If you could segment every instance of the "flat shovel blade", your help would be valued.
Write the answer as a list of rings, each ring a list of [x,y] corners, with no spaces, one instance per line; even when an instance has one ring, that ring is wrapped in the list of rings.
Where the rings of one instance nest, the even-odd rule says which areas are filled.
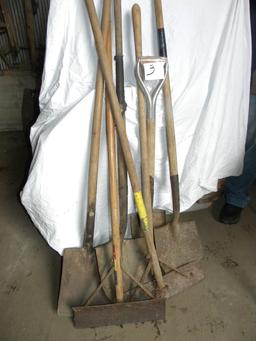
[[[94,251],[90,252],[85,248],[65,248],[63,255],[62,272],[57,313],[61,316],[73,316],[72,307],[84,304],[92,292],[98,287],[100,280],[98,272],[97,263]],[[101,304],[105,302],[104,296],[101,291],[100,291],[93,301],[94,304]]]
[[[129,239],[123,240],[122,245],[122,265],[123,269],[130,273],[134,277],[135,277],[139,282],[143,274],[147,265],[147,250],[144,238],[138,238],[134,239]],[[98,262],[99,270],[101,278],[104,278],[112,264],[112,244],[110,241],[109,243],[99,246],[96,249],[97,258]],[[109,278],[103,285],[103,289],[107,297],[113,302],[115,301],[115,278],[113,273]],[[137,284],[124,274],[124,293],[130,292],[133,288],[137,287]],[[125,295],[124,299],[128,301],[129,297]],[[146,278],[149,280],[149,277]]]
[[[179,223],[178,228],[176,233],[174,235],[173,227],[171,223],[165,225],[161,227],[155,229],[155,240],[157,252],[159,259],[159,261],[169,266],[170,267],[177,268],[182,265],[195,261],[201,260],[203,256],[203,250],[200,238],[199,237],[196,225],[194,221],[185,222]]]

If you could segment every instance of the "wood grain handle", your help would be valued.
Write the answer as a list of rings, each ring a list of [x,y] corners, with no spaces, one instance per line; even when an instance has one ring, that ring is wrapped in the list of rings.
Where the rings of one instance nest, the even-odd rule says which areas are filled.
[[[115,37],[116,51],[116,55],[120,56],[123,52],[122,35],[122,15],[121,4],[121,0],[114,0],[114,7],[115,25]]]
[[[125,113],[127,105],[125,101],[124,71],[123,55],[122,38],[122,15],[121,0],[115,0],[114,3],[115,30],[115,34],[116,50],[115,57],[116,79],[116,92],[121,109],[121,113],[125,123]],[[128,219],[128,194],[127,175],[127,171],[123,154],[120,144],[118,143],[118,169],[119,191],[119,201],[121,209],[120,214],[120,223],[123,235],[124,235],[127,227]]]
[[[140,8],[138,4],[134,4],[132,8],[132,12],[133,28],[134,34],[135,50],[135,54],[137,58],[141,57],[142,55],[142,41],[141,22],[141,12]]]
[[[170,177],[172,192],[173,210],[174,216],[174,220],[178,221],[179,217],[180,207],[179,182],[178,173],[177,157],[176,144],[172,102],[172,100],[169,73],[169,71],[163,86],[163,91],[165,111],[166,132],[167,148],[169,165]],[[164,22],[163,15],[162,4],[161,0],[154,0],[155,8],[155,12],[157,29],[159,52],[160,56],[167,57],[167,49],[165,37]]]
[[[145,98],[140,86],[137,86],[138,110],[139,127],[140,143],[141,172],[142,191],[148,216],[149,224],[151,229],[152,237],[153,239],[153,226],[152,209],[151,190],[149,170],[148,144],[147,119]],[[139,5],[135,4],[132,8],[132,16],[134,37],[135,55],[138,60],[142,55],[142,43],[141,20],[141,11]]]
[[[98,65],[96,79],[95,97],[94,102],[93,118],[91,136],[90,155],[88,177],[88,192],[87,215],[86,226],[84,240],[84,245],[88,244],[89,247],[92,246],[94,232],[96,204],[97,180],[98,172],[99,154],[100,136],[102,116],[102,104],[104,88],[104,83],[102,74],[99,63]],[[107,41],[107,35],[110,28],[109,17],[110,19],[111,0],[106,0],[103,5],[102,16],[102,21],[101,25],[103,34],[103,38],[105,45]]]
[[[157,29],[165,28],[164,27],[164,21],[163,17],[162,4],[161,0],[155,0],[154,3],[155,9],[156,21]]]
[[[123,152],[128,172],[130,179],[133,192],[140,192],[140,187],[136,172],[134,163],[126,134],[125,127],[120,111],[120,108],[113,81],[112,75],[108,65],[108,62],[104,45],[103,39],[98,22],[95,8],[94,4],[92,0],[85,0],[85,2],[90,20],[95,40],[96,47],[98,54],[101,66],[102,73],[105,81],[109,96],[112,113],[114,117],[118,134]]]
[[[115,130],[111,110],[109,98],[106,91],[106,130],[107,140],[108,162],[109,189],[110,207],[111,220],[112,236],[112,249],[114,269],[116,275],[115,277],[116,281],[115,282],[116,298],[117,302],[123,302],[124,297],[123,290],[123,277],[121,265],[121,242],[120,237],[119,214],[118,185],[117,180],[118,179],[116,165],[116,151]],[[111,31],[109,30],[108,34],[107,55],[108,53],[109,65],[111,69],[112,63],[112,52],[111,35]]]
[[[149,253],[151,258],[154,273],[157,284],[160,289],[164,289],[165,287],[159,262],[155,248],[153,237],[153,226],[151,206],[150,180],[149,175],[148,157],[147,140],[146,112],[145,105],[145,100],[142,91],[138,88],[138,101],[140,132],[141,159],[142,167],[142,175],[143,193],[147,210],[150,229],[144,235]],[[139,5],[135,4],[132,8],[132,15],[134,35],[135,49],[136,58],[142,57],[142,45],[141,22],[141,11]]]

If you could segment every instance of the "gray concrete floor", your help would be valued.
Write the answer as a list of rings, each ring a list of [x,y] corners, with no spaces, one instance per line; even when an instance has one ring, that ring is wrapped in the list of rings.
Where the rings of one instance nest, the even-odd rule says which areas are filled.
[[[241,222],[235,226],[225,226],[215,221],[210,209],[188,213],[184,219],[195,219],[204,247],[203,265],[206,277],[204,281],[171,299],[167,302],[167,321],[160,323],[149,323],[103,328],[78,330],[74,328],[70,319],[57,317],[56,309],[61,266],[61,257],[47,245],[33,225],[19,202],[18,193],[24,179],[25,163],[27,152],[22,133],[0,133],[0,303],[0,340],[7,341],[69,341],[138,340],[213,341],[256,341],[256,258],[255,254],[256,234],[256,207],[252,205],[244,210]]]

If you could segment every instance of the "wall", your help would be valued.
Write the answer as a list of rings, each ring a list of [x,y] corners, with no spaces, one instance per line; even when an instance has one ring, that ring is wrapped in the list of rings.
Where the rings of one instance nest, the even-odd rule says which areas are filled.
[[[22,115],[21,113],[23,97],[24,89],[27,88],[35,89],[35,77],[28,72],[17,72],[10,72],[10,74],[0,75],[0,131],[22,130]]]

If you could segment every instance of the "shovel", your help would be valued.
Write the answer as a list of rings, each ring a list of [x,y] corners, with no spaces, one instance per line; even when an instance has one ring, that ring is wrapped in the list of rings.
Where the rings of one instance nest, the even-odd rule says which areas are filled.
[[[141,162],[142,174],[143,194],[148,214],[150,226],[152,226],[152,209],[151,200],[149,164],[148,159],[150,154],[148,151],[148,147],[152,148],[152,144],[148,140],[148,134],[150,139],[154,142],[154,134],[153,136],[154,129],[147,129],[151,125],[146,123],[146,113],[144,96],[139,86],[137,87],[138,105],[138,114],[139,118]],[[163,276],[168,288],[167,296],[170,297],[193,285],[203,279],[204,275],[200,267],[193,265],[182,267],[178,269],[176,268],[171,269],[169,268],[165,269],[169,271]],[[141,22],[141,13],[139,5],[135,4],[132,8],[133,29],[134,33],[135,53],[137,61],[138,62],[142,55],[142,45]],[[151,263],[150,260],[140,280],[149,290],[152,290],[155,285],[153,281],[148,279],[148,275],[151,270]],[[131,291],[131,297],[134,298],[142,297],[143,293],[135,289]],[[151,155],[154,155],[154,151],[151,151]],[[161,264],[163,268],[165,264]],[[149,98],[150,94],[148,94]]]
[[[120,302],[113,304],[90,306],[86,305],[73,308],[75,326],[79,328],[92,327],[111,325],[117,325],[134,322],[141,322],[153,320],[161,320],[165,319],[165,299],[147,299],[143,301],[131,302],[122,302],[122,291],[120,291]],[[109,160],[114,168],[113,177],[111,181],[115,188],[110,188],[115,192],[111,199],[112,209],[117,207],[116,205],[117,197],[115,173],[115,153],[114,128],[111,120],[111,116],[107,107],[107,115],[109,143]],[[115,247],[116,243],[120,243],[118,230],[118,220],[115,219],[114,231],[112,225],[112,237],[114,268],[117,268],[115,263],[120,256],[115,254]],[[97,21],[95,9],[92,2],[86,2],[87,8],[93,12],[89,12],[89,14],[96,23],[97,27]],[[108,89],[108,97],[114,96],[114,103],[117,102],[117,97],[115,100],[115,94],[113,91],[113,86],[112,85]],[[142,288],[144,287],[122,267],[123,272],[138,284]],[[116,298],[118,294],[117,288],[118,286],[118,280],[116,275]],[[116,209],[112,213],[112,217],[117,218]],[[106,79],[111,76],[111,71],[109,68]],[[102,55],[103,63],[103,68],[107,66]],[[117,112],[116,105],[112,103],[112,111],[113,107]],[[96,291],[104,284],[102,282]],[[152,296],[151,291],[148,291],[151,298]],[[151,260],[155,260],[153,256]],[[146,288],[144,292],[148,292]],[[126,162],[128,170],[128,163]],[[104,277],[107,278],[108,274]],[[116,116],[116,122],[118,119]]]
[[[103,88],[103,77],[99,66],[98,66],[95,95],[93,119],[90,158],[88,180],[88,200],[87,217],[83,247],[79,248],[68,248],[64,249],[63,258],[61,283],[58,304],[58,315],[72,316],[71,306],[83,304],[90,294],[98,287],[100,280],[95,252],[93,246],[93,242],[95,215],[96,199],[97,177],[98,169],[99,147],[102,110]],[[111,0],[104,1],[102,20],[102,30],[104,33],[104,41],[106,41],[107,35],[109,28],[109,19],[111,4]],[[103,296],[100,290],[95,298],[95,303],[106,301],[106,297]]]
[[[112,242],[107,243],[96,248],[99,271],[102,279],[105,277],[111,267],[113,255],[117,259],[114,259],[113,263],[116,270],[104,283],[102,287],[107,297],[113,302],[116,298],[118,302],[124,301],[124,297],[118,299],[117,290],[117,284],[120,283],[120,286],[125,293],[129,293],[132,288],[137,287],[137,283],[133,280],[141,277],[146,267],[145,263],[146,261],[147,251],[144,238],[131,239],[122,241],[122,262],[125,274],[125,280],[123,284],[121,273],[122,271],[121,267],[120,248],[120,236],[119,219],[120,213],[124,208],[121,203],[119,205],[118,198],[116,163],[115,131],[113,123],[109,100],[108,96],[106,96],[106,125],[108,153],[109,177],[109,191],[111,212],[112,234]],[[109,33],[109,38],[108,55],[110,68],[112,68],[111,43],[111,38]],[[125,294],[125,300],[129,300],[129,294]],[[122,227],[122,237],[124,237],[125,229]],[[122,217],[120,220],[120,225],[122,225]],[[147,276],[147,280],[149,280],[150,276]],[[119,295],[121,290],[118,290]]]
[[[167,145],[169,166],[173,206],[173,217],[172,222],[155,229],[155,240],[158,256],[160,261],[170,267],[178,267],[181,265],[194,261],[199,261],[203,255],[201,242],[198,234],[196,225],[194,221],[184,222],[181,223],[179,219],[180,213],[180,207],[179,184],[176,148],[174,125],[169,75],[168,74],[163,86],[163,92],[165,109],[166,129]],[[155,9],[157,28],[159,52],[160,55],[167,58],[167,51],[165,37],[164,25],[161,0],[155,0]]]
[[[96,12],[93,0],[85,0],[86,5],[94,36],[102,72],[109,95],[112,112],[123,153],[133,192],[136,207],[141,223],[141,227],[143,230],[148,252],[152,261],[152,266],[159,291],[161,296],[164,297],[166,287],[164,282],[155,247],[150,228],[144,203],[141,192],[140,186],[136,172],[136,171],[125,130],[124,122],[121,116],[119,103],[116,95],[111,72],[109,67],[101,31],[99,26]]]

